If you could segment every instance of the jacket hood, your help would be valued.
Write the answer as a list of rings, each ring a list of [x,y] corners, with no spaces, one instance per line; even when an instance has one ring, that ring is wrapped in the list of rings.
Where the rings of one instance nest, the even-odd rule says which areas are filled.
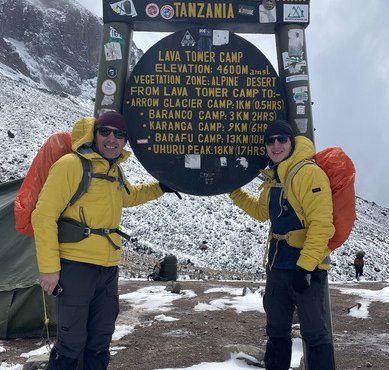
[[[281,182],[284,182],[284,177],[288,171],[290,169],[298,163],[305,159],[311,159],[315,153],[314,145],[311,140],[304,136],[295,136],[295,147],[292,155],[283,161],[279,163],[277,172],[280,177]]]
[[[96,118],[94,117],[83,117],[76,122],[74,126],[71,134],[72,142],[72,150],[89,159],[91,159],[91,156],[95,157],[96,153],[92,150],[92,146],[94,139],[94,129]],[[130,152],[123,149],[121,156],[119,157],[118,162],[121,162],[125,160],[130,156]]]
[[[83,117],[75,123],[71,134],[72,140],[72,149],[77,152],[81,147],[85,145],[90,147],[92,145],[94,138],[94,126],[96,119],[93,117]]]
[[[296,161],[299,162],[304,159],[312,159],[315,153],[315,150],[313,142],[311,140],[304,136],[296,136],[295,139],[295,148],[290,158],[292,158]]]

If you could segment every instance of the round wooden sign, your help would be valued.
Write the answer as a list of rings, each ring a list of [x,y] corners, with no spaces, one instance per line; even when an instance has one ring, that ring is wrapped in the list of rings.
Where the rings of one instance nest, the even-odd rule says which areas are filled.
[[[269,60],[250,42],[230,31],[194,28],[173,33],[157,43],[144,54],[134,68],[127,82],[123,104],[123,113],[128,120],[129,140],[134,154],[149,173],[161,182],[180,192],[197,195],[213,195],[229,192],[250,182],[267,163],[263,134],[268,124],[278,118],[285,118],[284,96],[281,82]]]

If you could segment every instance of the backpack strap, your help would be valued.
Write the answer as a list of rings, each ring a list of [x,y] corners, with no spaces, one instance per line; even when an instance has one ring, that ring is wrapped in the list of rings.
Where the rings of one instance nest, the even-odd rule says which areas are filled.
[[[117,167],[118,165],[119,176],[118,176],[120,187],[122,188],[124,187],[128,195],[129,193],[130,195],[130,191],[127,186],[125,181],[125,177],[124,172],[121,166],[118,163]]]
[[[304,220],[304,212],[302,207],[300,203],[292,191],[290,191],[287,198],[287,192],[291,185],[294,177],[299,170],[306,165],[312,164],[315,165],[317,164],[312,160],[306,160],[304,159],[292,167],[287,173],[285,178],[285,182],[283,186],[279,183],[269,185],[275,187],[281,187],[282,197],[285,201],[286,199],[291,203],[299,205],[298,209],[295,209],[296,214],[299,213]],[[302,248],[304,242],[306,238],[307,229],[306,228],[295,230],[290,231],[285,235],[273,233],[270,227],[267,242],[263,259],[263,267],[266,268],[266,259],[268,254],[269,246],[271,239],[276,239],[277,243],[281,240],[285,240],[291,247],[298,248]],[[269,268],[271,269],[273,265],[275,257],[274,255],[273,261],[269,264]],[[289,200],[294,199],[293,203]]]
[[[316,165],[316,163],[312,160],[307,160],[303,159],[305,160],[300,161],[287,172],[285,180],[285,184],[283,188],[283,200],[287,199],[287,194],[288,190],[291,186],[294,177],[300,169],[306,165]],[[303,208],[292,191],[290,191],[289,194],[289,202],[290,204],[290,199],[293,199],[295,204],[299,204],[299,208],[295,210],[302,215],[304,214]]]
[[[81,180],[77,189],[75,193],[69,201],[67,206],[71,206],[87,192],[91,182],[92,178],[104,179],[111,182],[115,182],[115,181],[119,182],[120,188],[125,188],[127,193],[131,193],[125,183],[125,177],[122,169],[120,165],[118,165],[118,173],[119,173],[118,177],[112,176],[107,175],[102,173],[93,173],[91,161],[87,159],[78,153],[74,152],[77,155],[81,162],[83,170],[83,174]]]
[[[283,186],[279,183],[275,182],[273,177],[272,176],[268,174],[266,170],[260,170],[260,174],[258,176],[259,179],[263,181],[262,182],[259,187],[258,190],[261,191],[262,189],[276,187],[281,187]]]
[[[109,181],[111,182],[115,182],[115,181],[119,182],[119,187],[120,189],[125,188],[126,192],[130,195],[130,191],[127,186],[125,180],[125,176],[122,167],[118,164],[117,163],[118,171],[118,176],[116,177],[100,173],[91,173],[90,177],[95,178],[104,179]]]
[[[83,173],[82,178],[77,189],[75,193],[69,201],[67,206],[70,206],[74,204],[82,195],[86,193],[90,185],[90,184],[92,177],[92,166],[91,161],[82,156],[76,152],[73,152],[77,155],[81,162],[83,170]]]
[[[102,179],[112,182],[114,182],[118,181],[120,184],[120,177],[111,176],[101,173],[91,173],[90,176],[91,178],[95,178]]]
[[[115,233],[128,240],[132,239],[128,234],[122,231],[119,227],[115,228],[91,228],[87,225],[83,207],[80,207],[79,214],[81,221],[77,221],[73,219],[60,217],[58,220],[58,228],[59,242],[78,242],[91,235],[94,234],[106,237],[109,242],[114,248],[116,250],[120,249],[120,246],[115,244],[109,234]],[[71,239],[69,239],[69,234],[71,234]],[[72,227],[69,229],[69,225]]]
[[[83,170],[82,178],[76,191],[68,203],[67,207],[72,205],[83,195],[88,191],[92,178],[97,178],[106,180],[112,182],[118,181],[120,188],[124,187],[129,195],[130,192],[125,183],[125,177],[122,169],[118,164],[119,173],[118,177],[110,176],[105,174],[92,172],[92,165],[91,161],[82,156],[78,152],[73,152],[77,155],[81,162]],[[73,225],[75,225],[82,230],[82,237],[77,241],[80,241],[91,234],[97,234],[106,237],[114,249],[121,249],[113,241],[109,234],[116,233],[127,240],[131,240],[130,236],[118,228],[90,228],[87,224],[85,218],[83,207],[80,207],[80,216],[81,222],[70,219],[65,219],[71,221]],[[60,217],[58,222],[59,227],[63,227],[63,224],[64,218]]]

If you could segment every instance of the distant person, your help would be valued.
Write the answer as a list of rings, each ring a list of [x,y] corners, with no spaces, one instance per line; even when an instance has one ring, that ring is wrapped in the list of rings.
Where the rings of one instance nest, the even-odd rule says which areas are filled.
[[[172,190],[157,182],[134,186],[120,175],[119,164],[127,159],[131,153],[123,149],[127,141],[127,122],[121,114],[114,112],[108,112],[101,115],[97,120],[92,117],[84,117],[75,124],[72,134],[72,148],[74,152],[61,157],[51,168],[32,216],[41,286],[50,296],[58,284],[64,289],[58,296],[58,320],[57,341],[51,351],[48,366],[49,370],[75,370],[80,353],[84,353],[84,369],[98,370],[107,369],[110,357],[109,348],[119,310],[118,289],[118,266],[121,256],[121,239],[118,229],[123,207],[136,206],[159,197],[164,193]],[[83,174],[82,162],[78,156],[83,156],[91,162],[93,175],[87,192],[72,205],[67,205],[77,189]],[[71,242],[58,241],[59,226],[57,222],[73,227],[72,232],[63,234],[67,238],[72,238]]]
[[[358,252],[355,259],[354,260],[354,264],[356,276],[356,279],[359,280],[360,276],[364,275],[363,274],[364,261],[363,256],[364,258],[364,252]]]
[[[292,350],[291,330],[295,308],[297,307],[300,323],[301,335],[307,347],[309,370],[335,370],[334,352],[330,330],[326,322],[327,269],[329,268],[328,241],[334,234],[332,197],[329,179],[318,165],[305,165],[295,175],[292,183],[287,191],[286,198],[283,197],[283,188],[286,175],[296,164],[305,159],[311,159],[314,154],[313,142],[302,136],[295,137],[291,126],[287,121],[278,120],[269,124],[264,136],[269,163],[268,169],[264,171],[266,177],[259,197],[254,196],[242,189],[235,190],[230,195],[233,202],[251,216],[261,221],[271,220],[269,239],[264,258],[267,257],[266,272],[266,287],[263,302],[267,319],[266,331],[268,336],[264,361],[267,370],[288,370],[290,366]],[[294,197],[289,197],[293,191]]]

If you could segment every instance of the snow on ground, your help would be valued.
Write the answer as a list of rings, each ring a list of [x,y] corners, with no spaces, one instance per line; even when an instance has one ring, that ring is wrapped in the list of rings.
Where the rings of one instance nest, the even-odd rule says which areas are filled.
[[[365,289],[347,288],[341,288],[337,287],[341,293],[346,294],[350,294],[358,296],[360,298],[356,306],[352,307],[349,313],[352,316],[359,318],[363,318],[368,319],[369,317],[369,308],[370,304],[374,301],[386,303],[389,303],[389,286],[377,291]]]
[[[131,335],[136,326],[148,325],[149,326],[158,321],[172,321],[180,319],[168,315],[168,312],[174,308],[174,302],[180,299],[186,299],[197,296],[194,291],[182,289],[181,294],[172,294],[165,290],[165,285],[154,285],[149,287],[142,288],[130,293],[123,294],[118,298],[127,302],[131,308],[127,311],[122,310],[118,319],[111,348],[111,355],[113,356],[126,347],[115,346],[115,342],[126,335]],[[208,289],[204,293],[225,293],[224,298],[212,300],[209,304],[200,303],[192,308],[196,311],[229,310],[233,309],[238,313],[250,311],[256,311],[263,312],[262,295],[260,290],[252,292],[248,291],[245,296],[241,296],[242,288],[230,287],[227,282],[224,287]],[[349,315],[363,319],[369,319],[369,305],[373,302],[380,302],[389,303],[389,286],[379,290],[374,290],[340,286],[333,286],[342,293],[355,295],[359,297],[360,306],[350,309]],[[230,360],[219,363],[207,363],[200,360],[198,364],[188,368],[176,368],[183,370],[224,370],[247,369],[252,368],[241,358],[254,359],[245,353],[232,353]],[[292,368],[298,368],[303,352],[301,339],[295,337],[293,341]],[[150,322],[141,322],[136,319],[130,322],[125,318],[144,311],[155,313],[154,319]],[[26,353],[21,353],[20,358],[26,358],[48,352],[48,348],[44,346]],[[0,366],[0,370],[22,370],[23,364],[9,364],[2,362]],[[0,342],[0,353],[6,351],[4,343]],[[177,370],[172,368],[154,370]]]

